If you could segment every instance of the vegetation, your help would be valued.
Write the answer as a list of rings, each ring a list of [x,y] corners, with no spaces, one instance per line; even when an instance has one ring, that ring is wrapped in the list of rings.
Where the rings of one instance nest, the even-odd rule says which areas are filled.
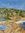
[[[21,10],[15,9],[11,8],[13,9],[9,8],[11,9],[1,8],[0,9],[0,16],[6,17],[4,18],[9,19],[11,19],[8,17],[10,17],[14,16],[12,17],[16,16],[20,16],[25,17],[25,10]],[[3,15],[4,15],[5,16],[3,16]]]
[[[17,20],[20,20],[20,16],[23,17],[25,17],[25,10],[13,9],[14,8],[10,9],[12,8],[8,9],[4,8],[0,8],[0,18],[3,17],[6,19],[6,23],[5,23],[8,27],[7,31],[6,29],[5,32],[6,33],[20,33],[21,32],[22,33],[23,31],[23,29],[19,27],[19,25],[13,22],[17,22]]]

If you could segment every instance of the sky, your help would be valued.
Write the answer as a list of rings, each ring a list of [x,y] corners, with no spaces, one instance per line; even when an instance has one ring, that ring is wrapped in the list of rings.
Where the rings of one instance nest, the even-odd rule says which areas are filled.
[[[0,8],[16,8],[21,9],[25,9],[25,0],[0,0]]]

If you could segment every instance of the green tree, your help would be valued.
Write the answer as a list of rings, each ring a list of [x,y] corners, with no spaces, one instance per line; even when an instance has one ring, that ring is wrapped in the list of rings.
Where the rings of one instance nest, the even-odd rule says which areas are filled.
[[[22,16],[22,10],[20,10],[19,16]]]

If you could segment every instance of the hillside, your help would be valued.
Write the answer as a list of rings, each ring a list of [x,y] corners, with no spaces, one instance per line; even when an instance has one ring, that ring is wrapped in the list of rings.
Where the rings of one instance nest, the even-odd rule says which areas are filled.
[[[7,27],[8,25],[8,29],[4,31],[6,32],[4,33],[25,33],[25,29],[24,31],[23,28],[19,27],[19,25],[14,22],[16,22],[22,19],[24,19],[25,21],[25,10],[21,10],[15,9],[11,8],[13,9],[9,8],[11,9],[1,8],[0,9],[0,18],[3,17],[6,19],[6,23],[5,23]],[[1,30],[0,33],[2,33]]]

